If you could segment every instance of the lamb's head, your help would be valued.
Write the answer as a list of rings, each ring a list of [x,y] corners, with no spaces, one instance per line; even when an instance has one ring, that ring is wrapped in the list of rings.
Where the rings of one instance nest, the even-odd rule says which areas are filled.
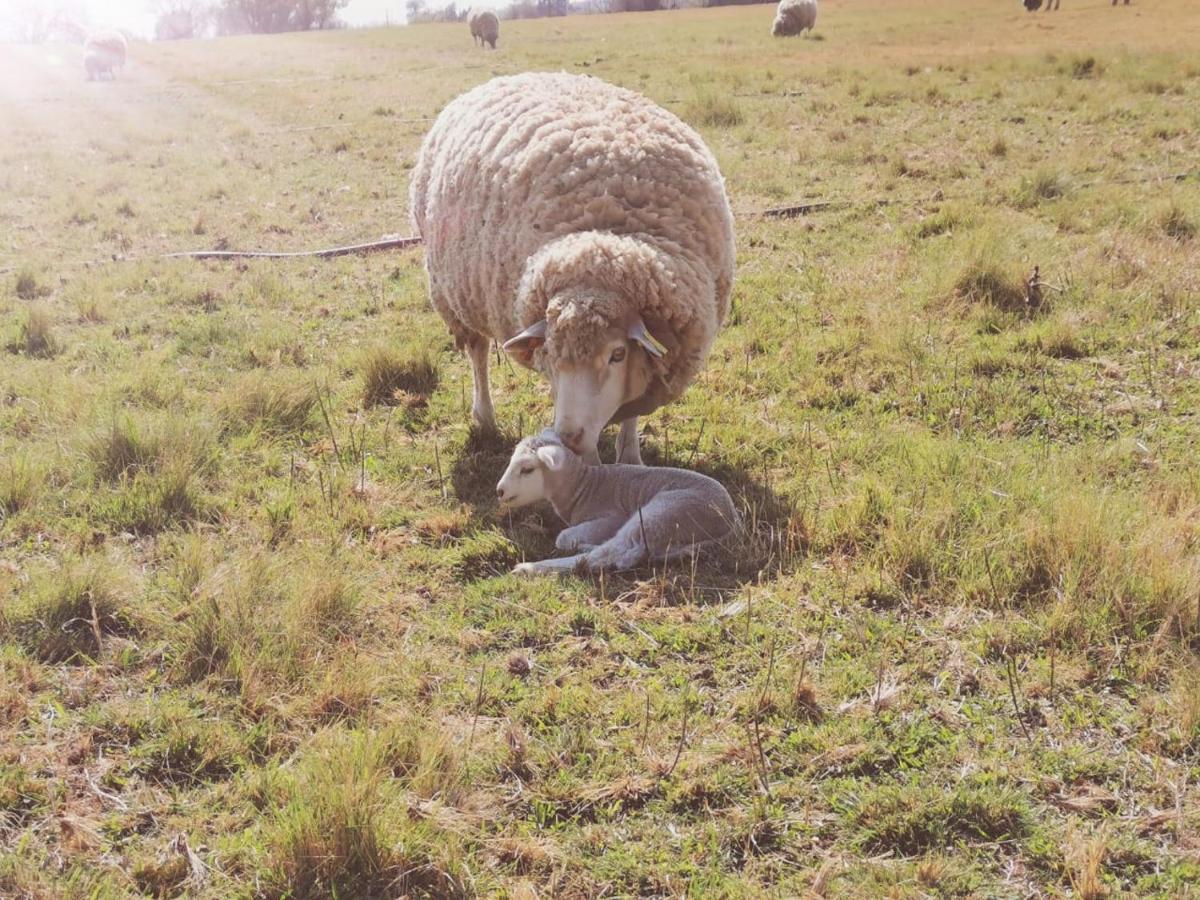
[[[598,463],[597,445],[600,433],[622,406],[640,398],[663,371],[664,347],[650,335],[640,315],[614,292],[588,289],[576,289],[557,295],[548,306],[546,316],[504,344],[506,350],[527,365],[531,360],[548,376],[555,405],[554,429],[561,437],[563,442],[592,465]]]
[[[496,491],[498,500],[505,508],[518,508],[549,498],[550,490],[547,477],[564,471],[574,457],[554,432],[547,430],[538,435],[522,439],[515,448],[507,468],[497,485]]]

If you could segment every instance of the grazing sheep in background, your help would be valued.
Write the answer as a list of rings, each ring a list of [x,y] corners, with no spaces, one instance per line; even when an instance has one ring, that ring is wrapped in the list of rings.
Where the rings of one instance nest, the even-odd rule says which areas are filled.
[[[815,25],[817,14],[817,0],[780,0],[772,27],[772,35],[777,36],[792,36],[801,34],[805,30],[811,31]]]
[[[468,24],[474,42],[481,46],[485,43],[490,44],[491,48],[495,50],[499,32],[499,22],[495,13],[489,10],[477,11],[473,9],[468,13]]]
[[[574,556],[518,564],[513,571],[522,574],[570,572],[580,565],[591,571],[632,568],[642,563],[670,559],[727,538],[739,528],[739,518],[727,490],[718,482],[702,474],[681,469],[622,465],[588,466],[581,457],[569,450],[552,430],[521,441],[515,449],[508,467],[496,488],[501,504],[512,509],[547,499],[569,527],[560,532],[555,545],[561,551],[580,551]]]
[[[114,69],[123,67],[126,59],[127,45],[125,37],[117,31],[92,32],[85,42],[84,68],[88,80],[95,80],[105,73],[111,78],[115,77]]]
[[[411,182],[410,209],[424,243],[431,301],[472,361],[474,382],[473,418],[481,427],[496,427],[487,377],[489,339],[501,340],[514,360],[547,376],[555,402],[555,427],[568,445],[594,464],[600,431],[619,421],[618,460],[640,464],[637,418],[679,397],[697,374],[728,311],[734,268],[733,219],[717,163],[697,133],[672,114],[638,94],[590,77],[558,73],[529,73],[494,79],[457,98],[444,109],[423,142]]]
[[[1034,12],[1041,8],[1042,0],[1023,0],[1023,5],[1027,12]]]

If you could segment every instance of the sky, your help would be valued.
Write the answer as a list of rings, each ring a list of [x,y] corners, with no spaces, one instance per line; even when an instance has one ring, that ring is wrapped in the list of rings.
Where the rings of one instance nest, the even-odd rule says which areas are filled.
[[[152,35],[156,16],[152,11],[152,0],[82,0],[82,4],[87,11],[90,24],[96,27],[124,28],[136,34],[147,36]],[[404,22],[404,0],[351,0],[339,13],[340,17],[349,24],[355,26],[382,24],[389,19],[394,24]],[[47,6],[58,6],[56,0],[41,0]]]

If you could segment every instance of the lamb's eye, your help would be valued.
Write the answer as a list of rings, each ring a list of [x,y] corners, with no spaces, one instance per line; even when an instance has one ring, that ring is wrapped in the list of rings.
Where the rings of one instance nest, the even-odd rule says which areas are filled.
[[[612,353],[610,357],[610,363],[614,364],[622,362],[626,356],[626,348],[622,347],[617,347]]]
[[[528,476],[534,472],[535,468],[531,466],[527,466],[520,469],[520,474],[523,476]]]

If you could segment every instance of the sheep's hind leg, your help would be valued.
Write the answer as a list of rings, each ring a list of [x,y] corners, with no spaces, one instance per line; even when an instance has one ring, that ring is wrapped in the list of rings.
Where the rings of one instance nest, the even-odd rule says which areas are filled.
[[[487,338],[474,334],[468,341],[465,348],[471,362],[473,379],[473,393],[472,416],[476,424],[483,429],[489,431],[497,430],[494,410],[490,394],[488,378],[488,352],[489,348]]]
[[[642,465],[643,463],[640,452],[637,417],[632,417],[622,421],[616,444],[618,463],[636,465]]]

